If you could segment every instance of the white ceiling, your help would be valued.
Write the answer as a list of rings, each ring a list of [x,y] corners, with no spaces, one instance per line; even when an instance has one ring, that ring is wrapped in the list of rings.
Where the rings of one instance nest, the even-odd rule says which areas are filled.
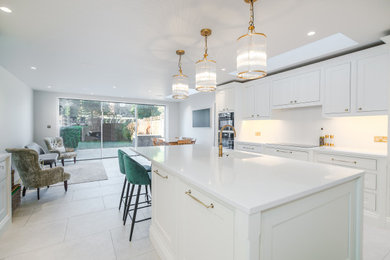
[[[177,60],[176,49],[184,49],[186,53],[183,64],[184,73],[190,76],[190,87],[194,87],[195,61],[202,57],[203,40],[199,33],[201,28],[211,28],[214,32],[209,38],[209,53],[211,58],[217,60],[218,74],[218,84],[234,79],[229,73],[235,70],[235,44],[237,37],[245,33],[248,25],[249,14],[248,5],[242,0],[155,0],[147,1],[119,0],[0,0],[0,6],[9,7],[13,12],[9,14],[0,11],[0,64],[34,89],[98,95],[150,99],[164,99],[171,91],[171,77],[177,72]],[[272,57],[337,33],[342,33],[358,43],[354,48],[379,41],[380,37],[390,33],[390,0],[261,0],[255,3],[255,23],[257,31],[266,33],[268,37],[268,56]],[[307,36],[308,31],[316,31],[315,36]],[[35,66],[38,70],[31,70],[30,66]]]

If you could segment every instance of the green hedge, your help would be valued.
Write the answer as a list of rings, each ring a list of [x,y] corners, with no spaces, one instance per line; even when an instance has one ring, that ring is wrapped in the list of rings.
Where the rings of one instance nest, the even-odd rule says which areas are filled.
[[[68,127],[61,127],[60,130],[60,136],[63,138],[64,142],[64,146],[68,148],[76,148],[78,147],[78,143],[81,141],[82,133],[82,127],[80,126],[70,126]]]

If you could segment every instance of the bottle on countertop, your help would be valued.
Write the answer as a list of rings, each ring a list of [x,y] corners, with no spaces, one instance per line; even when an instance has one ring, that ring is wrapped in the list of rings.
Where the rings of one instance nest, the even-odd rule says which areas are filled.
[[[321,130],[319,140],[319,146],[321,147],[325,145],[325,138],[323,128],[321,128]]]
[[[334,147],[335,144],[334,139],[334,135],[331,134],[330,137],[329,145],[332,147]]]
[[[330,135],[326,134],[324,139],[325,145],[326,146],[330,146],[330,142],[329,144],[330,140],[329,136]]]

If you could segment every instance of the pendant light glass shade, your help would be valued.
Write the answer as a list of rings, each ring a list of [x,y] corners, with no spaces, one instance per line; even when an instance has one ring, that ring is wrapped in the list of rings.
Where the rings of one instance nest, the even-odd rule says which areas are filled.
[[[205,37],[205,49],[204,58],[196,63],[196,85],[195,89],[198,91],[203,92],[208,92],[215,91],[216,89],[216,61],[207,59],[208,54],[207,51],[208,50],[207,43],[207,37],[212,34],[211,33],[211,29],[202,29],[201,31],[201,35]]]
[[[254,21],[253,2],[257,0],[244,0],[251,5],[251,15],[249,24],[248,33],[238,38],[237,57],[237,76],[242,79],[257,79],[266,76],[267,63],[266,40],[266,35],[262,33],[255,32]]]
[[[189,90],[188,77],[182,73],[181,62],[181,56],[185,54],[184,50],[178,50],[177,49],[176,54],[180,56],[178,65],[179,67],[179,74],[173,76],[172,91],[172,97],[175,99],[186,99],[189,95]]]

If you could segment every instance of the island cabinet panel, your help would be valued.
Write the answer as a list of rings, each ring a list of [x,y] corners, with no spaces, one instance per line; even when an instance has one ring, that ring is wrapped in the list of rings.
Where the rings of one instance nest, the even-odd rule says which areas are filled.
[[[362,180],[356,180],[286,204],[263,212],[261,222],[260,259],[265,260],[324,260],[335,259],[333,260],[361,259],[361,254],[360,249],[362,236],[360,232],[361,218],[360,214],[361,206],[361,199],[355,191],[360,188],[362,184]]]
[[[153,236],[157,239],[164,256],[168,259],[173,259],[176,253],[177,233],[177,212],[176,177],[159,168],[153,167],[152,184],[153,205],[152,218],[152,224]]]
[[[178,182],[179,190],[178,196],[179,200],[180,215],[179,228],[179,255],[178,259],[183,260],[234,260],[234,212],[204,193],[185,183]]]

